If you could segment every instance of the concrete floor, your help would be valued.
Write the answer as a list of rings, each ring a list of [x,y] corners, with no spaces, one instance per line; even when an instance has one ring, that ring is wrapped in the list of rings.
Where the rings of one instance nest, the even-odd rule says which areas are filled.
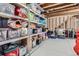
[[[75,44],[75,39],[49,39],[45,41],[41,44],[41,45],[36,51],[31,54],[31,56],[76,56],[75,52],[73,51],[73,47]]]

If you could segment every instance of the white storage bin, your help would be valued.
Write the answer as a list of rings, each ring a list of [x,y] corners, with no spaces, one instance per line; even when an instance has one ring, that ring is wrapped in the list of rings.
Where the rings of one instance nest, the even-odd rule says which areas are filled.
[[[8,39],[10,39],[20,37],[20,30],[8,30]]]
[[[33,29],[28,29],[27,34],[28,32],[28,36],[29,35],[33,34]]]
[[[38,6],[36,12],[39,14],[41,14],[41,12],[38,8]]]
[[[27,5],[28,7],[34,11],[36,11],[36,7],[35,3],[31,3]]]
[[[27,54],[27,47],[25,47],[21,46],[20,48],[19,46],[19,56],[23,56]]]
[[[7,39],[7,30],[0,30],[0,41],[8,40]]]
[[[0,3],[0,12],[8,13],[9,14],[13,14],[14,16],[15,6],[8,3]]]
[[[28,22],[27,21],[23,21],[25,22],[22,22],[22,27],[26,28],[28,26]]]
[[[38,28],[37,30],[39,34],[40,33],[42,32],[42,28]]]
[[[25,36],[29,33],[27,33],[27,28],[22,28],[21,31],[21,36]]]

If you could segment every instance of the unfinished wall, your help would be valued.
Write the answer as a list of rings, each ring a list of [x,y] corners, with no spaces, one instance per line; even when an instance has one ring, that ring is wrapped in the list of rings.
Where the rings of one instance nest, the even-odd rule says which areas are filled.
[[[48,28],[51,30],[55,30],[53,29],[57,28],[70,29],[76,29],[76,21],[77,19],[71,16],[74,16],[72,15],[61,15],[63,16],[59,16],[51,17],[49,18],[47,24],[48,22]]]

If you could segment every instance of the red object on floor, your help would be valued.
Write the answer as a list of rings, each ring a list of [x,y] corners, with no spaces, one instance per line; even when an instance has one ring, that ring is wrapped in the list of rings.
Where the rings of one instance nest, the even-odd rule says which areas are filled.
[[[10,52],[6,53],[5,52],[5,56],[19,56],[19,48],[16,48],[16,49]]]
[[[74,48],[74,50],[78,56],[79,54],[79,29],[77,29],[76,32],[76,43],[75,41],[76,44]]]

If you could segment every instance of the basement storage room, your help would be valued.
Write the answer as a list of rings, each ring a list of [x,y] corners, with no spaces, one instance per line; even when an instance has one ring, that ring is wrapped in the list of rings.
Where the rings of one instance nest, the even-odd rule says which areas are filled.
[[[79,20],[79,4],[77,3],[0,3],[0,56],[78,56],[79,54],[79,23],[78,24]]]

